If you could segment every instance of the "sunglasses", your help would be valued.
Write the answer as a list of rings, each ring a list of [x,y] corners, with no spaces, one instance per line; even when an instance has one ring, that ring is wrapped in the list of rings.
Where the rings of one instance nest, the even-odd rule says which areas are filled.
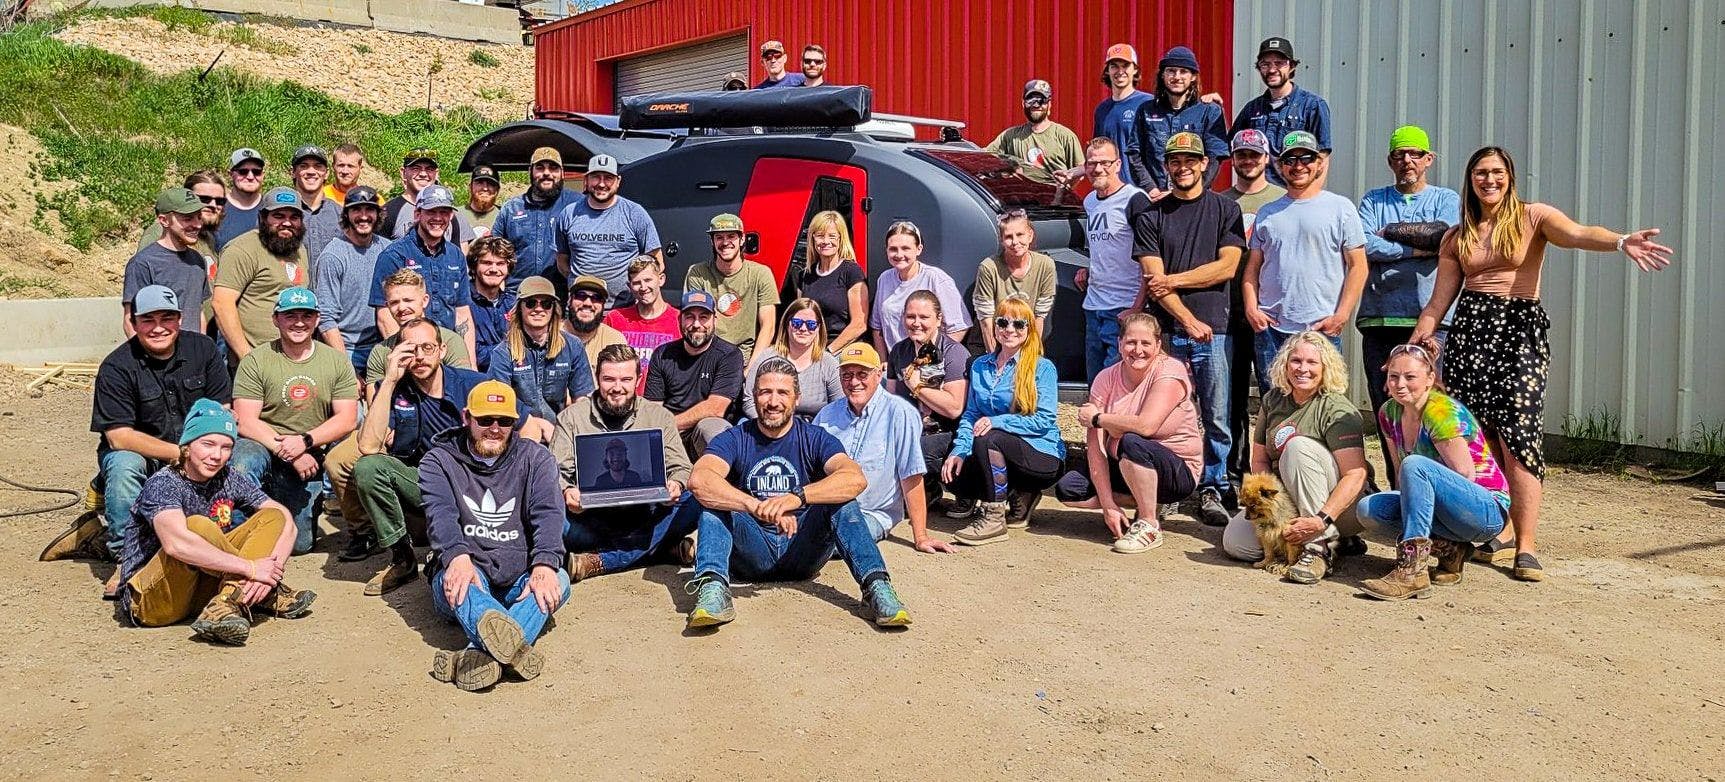
[[[816,319],[793,318],[789,319],[788,323],[791,328],[796,330],[811,331],[815,330],[820,325]]]
[[[1022,101],[1024,105],[1032,107],[1044,107],[1050,104],[1048,98],[1035,97],[1037,98],[1027,98]]]
[[[261,177],[263,174],[263,169],[260,167],[250,167],[246,168],[236,168],[231,171],[237,177],[252,178]]]
[[[802,62],[806,65],[821,64],[825,63],[825,59],[819,59],[803,58]]]
[[[767,52],[760,55],[762,60],[773,60],[785,58],[784,52]]]
[[[994,321],[995,327],[999,329],[1012,329],[1022,331],[1028,328],[1029,323],[1026,319],[1021,319],[1002,317],[997,317]]]
[[[203,203],[207,205],[224,205],[228,203],[227,197],[216,196],[197,195],[197,198]]]
[[[594,291],[590,289],[580,289],[570,293],[570,299],[573,301],[583,301],[602,302],[607,298],[605,294]]]
[[[547,297],[533,297],[528,299],[524,299],[521,303],[524,309],[533,310],[554,310],[558,307],[555,299]]]
[[[1423,347],[1419,345],[1410,343],[1397,345],[1392,348],[1388,354],[1389,358],[1393,358],[1399,355],[1407,354],[1411,354],[1431,364],[1433,360],[1430,353]]]
[[[1319,155],[1315,153],[1306,153],[1297,155],[1284,155],[1279,158],[1279,162],[1284,165],[1293,166],[1309,166],[1315,163],[1319,159]]]
[[[478,416],[473,419],[476,424],[483,428],[501,427],[506,428],[512,428],[516,422],[516,418],[511,416]]]

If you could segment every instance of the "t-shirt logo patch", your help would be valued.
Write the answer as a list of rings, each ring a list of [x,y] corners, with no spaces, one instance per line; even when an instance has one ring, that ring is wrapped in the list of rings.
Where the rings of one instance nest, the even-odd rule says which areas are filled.
[[[788,460],[779,456],[771,456],[755,464],[748,473],[744,482],[750,493],[759,499],[763,499],[789,493],[798,486],[800,482],[797,472]]]
[[[1273,447],[1280,451],[1285,449],[1287,442],[1299,433],[1297,429],[1293,424],[1284,424],[1275,431],[1273,435]]]
[[[315,380],[305,375],[288,377],[281,386],[281,404],[296,409],[304,407],[316,394],[317,384]]]
[[[1045,161],[1045,153],[1040,147],[1032,146],[1027,151],[1025,157],[1026,162],[1038,167],[1043,166]]]
[[[215,501],[209,508],[208,517],[220,528],[225,530],[232,526],[232,511],[234,503],[231,498],[222,498]]]
[[[412,410],[415,406],[411,401],[405,398],[399,398],[395,400],[394,405],[396,409],[403,410]]]
[[[742,298],[734,292],[723,288],[717,298],[717,308],[718,314],[724,317],[734,317],[740,312],[742,305]]]

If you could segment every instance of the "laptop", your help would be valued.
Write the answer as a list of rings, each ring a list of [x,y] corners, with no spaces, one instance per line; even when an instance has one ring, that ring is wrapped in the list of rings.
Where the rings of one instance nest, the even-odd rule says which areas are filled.
[[[577,469],[577,484],[583,508],[598,508],[666,502],[671,499],[667,489],[661,429],[639,429],[616,432],[605,432],[576,435],[574,443]]]

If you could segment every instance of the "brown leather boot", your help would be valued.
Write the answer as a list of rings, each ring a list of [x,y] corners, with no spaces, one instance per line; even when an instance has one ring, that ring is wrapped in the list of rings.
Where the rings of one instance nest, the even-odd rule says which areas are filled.
[[[1424,561],[1431,552],[1432,544],[1428,538],[1411,538],[1401,542],[1397,549],[1398,555],[1396,567],[1383,577],[1362,581],[1362,588],[1367,595],[1384,600],[1401,600],[1409,598],[1425,598],[1430,596],[1431,585]]]
[[[295,590],[283,582],[279,582],[270,594],[256,606],[259,610],[283,619],[298,619],[309,613],[312,603],[317,596],[310,590]]]
[[[248,608],[240,602],[240,588],[237,582],[226,585],[206,606],[198,618],[190,625],[196,637],[215,643],[236,646],[244,646],[248,638],[251,624]]]
[[[1442,586],[1456,585],[1462,581],[1464,565],[1472,555],[1474,547],[1471,543],[1436,538],[1432,540],[1431,553],[1436,565],[1430,572],[1431,584]]]

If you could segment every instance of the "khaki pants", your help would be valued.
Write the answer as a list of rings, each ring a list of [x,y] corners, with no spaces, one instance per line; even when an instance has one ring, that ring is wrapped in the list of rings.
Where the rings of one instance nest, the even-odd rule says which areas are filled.
[[[1288,491],[1297,512],[1302,517],[1315,516],[1340,481],[1340,471],[1333,456],[1320,440],[1297,435],[1289,440],[1277,462],[1279,478]],[[1254,562],[1261,561],[1264,553],[1258,542],[1253,525],[1241,512],[1232,517],[1223,532],[1222,545],[1225,553],[1234,558]],[[1362,529],[1355,507],[1358,498],[1354,498],[1336,519],[1336,530],[1341,536],[1358,535]]]
[[[171,557],[164,551],[159,551],[126,585],[134,591],[132,606],[133,619],[141,626],[157,627],[178,623],[200,611],[226,584],[240,582],[240,578],[232,574],[206,571],[193,567]],[[200,515],[187,517],[187,529],[219,550],[248,559],[259,559],[270,555],[286,527],[293,522],[280,511],[272,508],[260,511],[238,526],[225,532],[210,518]]]
[[[371,526],[368,515],[358,497],[358,492],[353,486],[353,472],[361,455],[357,447],[357,432],[332,447],[325,456],[324,466],[334,490],[341,512],[345,531],[351,534],[357,532],[370,532]]]

